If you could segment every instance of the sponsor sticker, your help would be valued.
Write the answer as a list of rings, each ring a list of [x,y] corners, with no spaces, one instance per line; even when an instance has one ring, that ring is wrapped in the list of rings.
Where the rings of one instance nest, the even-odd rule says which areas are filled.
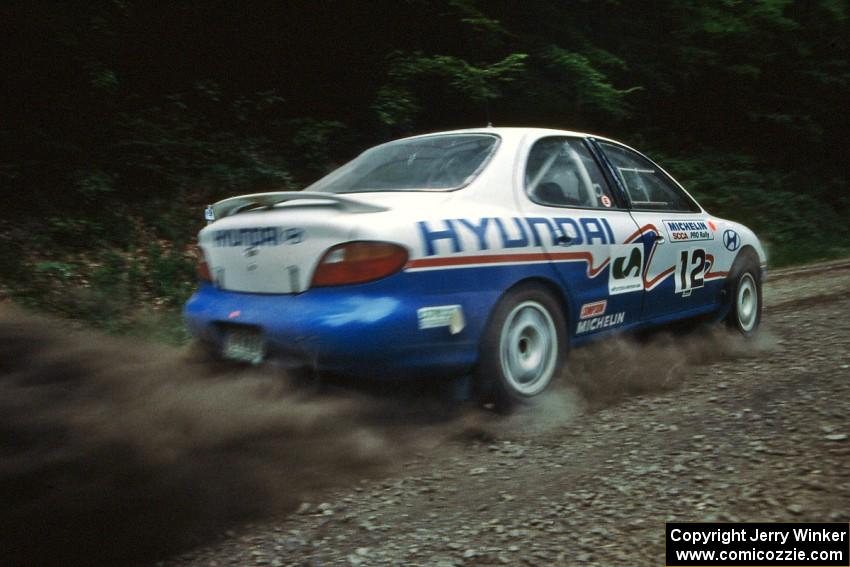
[[[687,242],[707,240],[712,240],[714,235],[707,222],[702,220],[665,220],[663,223],[667,231],[670,240],[674,242]]]
[[[609,294],[613,295],[643,290],[643,244],[631,244],[612,246],[615,251],[612,257],[609,272]]]
[[[604,315],[607,305],[607,300],[602,300],[582,305],[580,312],[580,318],[582,320],[598,316]]]
[[[587,332],[599,330],[619,325],[624,322],[625,312],[620,312],[607,315],[601,316],[579,321],[576,330],[576,334],[582,334]]]
[[[291,245],[298,244],[304,241],[306,237],[305,230],[297,228],[264,227],[251,227],[253,228],[227,229],[212,232],[212,242],[215,247],[240,247],[253,248],[267,246],[277,246],[283,244]]]
[[[439,306],[419,308],[417,311],[418,321],[418,326],[419,330],[443,327],[449,327],[451,334],[458,334],[465,326],[465,322],[461,306],[459,305],[450,305],[448,306]]]

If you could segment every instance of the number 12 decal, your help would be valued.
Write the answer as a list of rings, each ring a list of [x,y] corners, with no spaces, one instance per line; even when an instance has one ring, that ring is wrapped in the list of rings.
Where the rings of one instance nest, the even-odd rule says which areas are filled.
[[[706,268],[706,254],[704,249],[698,248],[682,251],[679,263],[677,267],[675,281],[675,293],[682,293],[689,296],[692,290],[703,287]]]

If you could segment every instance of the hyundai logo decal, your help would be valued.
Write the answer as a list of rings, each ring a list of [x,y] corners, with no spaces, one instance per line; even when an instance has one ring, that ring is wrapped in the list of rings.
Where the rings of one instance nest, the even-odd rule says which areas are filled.
[[[724,230],[723,239],[723,243],[726,249],[730,251],[736,251],[740,246],[740,240],[739,236],[736,231],[730,229]]]

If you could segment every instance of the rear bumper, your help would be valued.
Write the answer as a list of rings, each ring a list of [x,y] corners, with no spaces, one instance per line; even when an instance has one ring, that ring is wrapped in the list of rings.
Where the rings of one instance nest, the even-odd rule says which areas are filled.
[[[295,295],[254,294],[224,291],[204,283],[184,307],[184,317],[191,334],[205,341],[220,346],[229,326],[250,325],[260,329],[266,341],[268,355],[285,363],[355,376],[388,379],[437,375],[447,376],[460,375],[469,371],[477,359],[477,345],[482,322],[476,314],[479,310],[470,305],[477,298],[461,294],[451,297],[398,294],[380,283],[335,288],[319,288]],[[466,328],[458,334],[451,334],[448,328],[419,329],[417,310],[422,307],[446,304],[450,302],[469,305]]]

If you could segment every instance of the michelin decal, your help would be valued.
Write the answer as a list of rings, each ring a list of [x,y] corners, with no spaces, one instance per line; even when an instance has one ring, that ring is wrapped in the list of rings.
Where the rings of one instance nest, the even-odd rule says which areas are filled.
[[[592,331],[595,331],[611,327],[620,325],[624,322],[625,316],[625,312],[619,312],[617,313],[601,316],[585,320],[580,320],[577,325],[576,334],[581,334]]]
[[[701,220],[677,220],[669,221],[665,220],[663,223],[666,229],[670,239],[674,242],[685,242],[711,240],[714,238],[713,232],[707,223]]]

